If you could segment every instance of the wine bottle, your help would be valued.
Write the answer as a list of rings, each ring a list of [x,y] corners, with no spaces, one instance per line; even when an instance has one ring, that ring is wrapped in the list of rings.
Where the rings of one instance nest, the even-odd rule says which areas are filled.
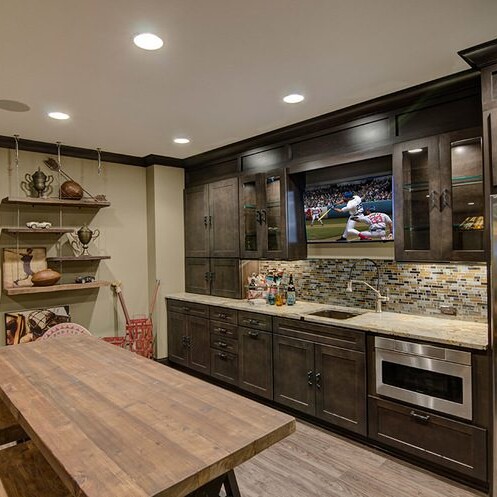
[[[296,302],[296,294],[295,287],[293,281],[293,276],[294,275],[290,274],[289,284],[287,290],[287,297],[286,299],[287,305],[294,305]]]

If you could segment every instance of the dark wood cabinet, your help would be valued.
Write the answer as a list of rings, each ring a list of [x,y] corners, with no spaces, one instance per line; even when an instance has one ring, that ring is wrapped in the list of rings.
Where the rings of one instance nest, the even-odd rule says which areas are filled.
[[[373,397],[369,397],[369,436],[375,440],[430,462],[472,477],[481,481],[485,481],[487,477],[487,433],[485,429],[457,421],[415,408]]]
[[[396,260],[406,261],[467,260],[485,261],[484,238],[484,223],[485,203],[484,198],[481,129],[477,128],[449,133],[398,144],[394,147],[395,235]]]
[[[210,356],[209,352],[210,342],[208,315],[208,307],[200,305],[168,300],[167,330],[168,336],[168,357],[170,361],[190,368],[194,370],[208,374],[210,373]]]
[[[315,325],[294,320],[277,319],[273,341],[274,353],[274,397],[276,401],[300,411],[317,417],[336,425],[361,434],[366,434],[366,367],[364,334],[327,326]],[[322,330],[323,334],[314,334]]]
[[[296,176],[288,176],[285,170],[279,170],[269,173],[263,173],[243,175],[240,179],[240,237],[241,257],[248,259],[268,258],[273,259],[301,259],[306,257],[307,251],[305,232],[305,220],[303,214],[302,185],[300,185]]]
[[[239,356],[239,387],[265,398],[269,399],[273,399],[273,371],[272,334],[265,332],[248,328],[241,327],[239,330],[239,344],[238,348]]]
[[[185,204],[185,257],[204,257],[235,258],[239,256],[239,245],[238,190],[238,178],[231,178],[206,185],[186,189],[184,194]]]
[[[230,298],[241,298],[240,268],[240,259],[191,258],[185,259],[185,288],[186,292]]]

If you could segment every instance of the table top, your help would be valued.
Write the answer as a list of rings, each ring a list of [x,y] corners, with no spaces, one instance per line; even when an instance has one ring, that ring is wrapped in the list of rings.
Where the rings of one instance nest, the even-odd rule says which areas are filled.
[[[119,497],[184,496],[213,479],[225,473],[295,431],[295,420],[289,416],[175,370],[139,356],[89,336],[73,336],[2,348],[0,352],[0,396],[74,495],[92,497]]]

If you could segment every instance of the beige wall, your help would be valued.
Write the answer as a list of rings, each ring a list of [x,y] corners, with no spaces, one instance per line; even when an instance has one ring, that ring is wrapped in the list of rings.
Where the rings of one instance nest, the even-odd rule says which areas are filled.
[[[64,226],[80,227],[85,221],[92,229],[99,228],[102,234],[90,247],[90,254],[109,254],[113,259],[98,264],[66,263],[61,268],[54,266],[63,273],[63,282],[72,282],[75,276],[82,274],[94,274],[99,279],[122,282],[123,291],[131,314],[147,313],[150,294],[156,275],[162,280],[162,295],[167,291],[183,290],[183,225],[182,210],[183,170],[158,166],[148,168],[104,163],[102,176],[97,175],[97,162],[92,161],[62,157],[63,168],[77,181],[93,194],[105,194],[112,205],[100,210],[74,209],[42,208],[22,207],[19,212],[21,226],[28,220],[47,220],[58,226],[60,214]],[[0,296],[0,319],[1,343],[4,344],[4,312],[70,304],[73,321],[80,323],[98,336],[122,334],[124,330],[124,319],[116,297],[109,286],[96,290],[89,290],[8,297],[2,292]],[[21,152],[18,175],[14,163],[13,150],[0,149],[0,197],[26,195],[18,191],[17,175],[20,182],[27,173],[33,173],[39,166],[47,174],[52,174],[42,162],[47,156],[43,154]],[[0,248],[34,246],[46,247],[49,255],[57,255],[57,236],[22,235],[18,238],[2,233],[0,240]],[[157,305],[159,318],[156,324],[160,357],[165,356],[164,298]],[[0,209],[0,226],[16,226],[18,213],[16,206],[2,205]],[[65,234],[60,240],[62,254],[72,254]],[[167,236],[175,232],[175,236]]]

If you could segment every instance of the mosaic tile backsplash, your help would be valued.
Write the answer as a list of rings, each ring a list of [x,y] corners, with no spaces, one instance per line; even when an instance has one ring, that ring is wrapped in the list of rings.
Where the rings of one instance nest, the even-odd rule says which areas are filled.
[[[440,305],[448,305],[454,307],[457,312],[456,319],[471,320],[485,322],[487,318],[487,269],[485,264],[442,264],[404,263],[389,261],[374,261],[379,265],[380,276],[379,289],[390,297],[390,301],[384,305],[384,310],[411,314],[432,315],[441,315]],[[374,309],[375,300],[373,292],[360,284],[354,284],[353,293],[346,292],[347,284],[351,273],[353,279],[365,280],[376,288],[376,271],[373,264],[369,260],[329,259],[309,259],[301,261],[264,261],[260,263],[261,273],[280,269],[293,274],[297,291],[297,299],[335,305],[344,305]]]

